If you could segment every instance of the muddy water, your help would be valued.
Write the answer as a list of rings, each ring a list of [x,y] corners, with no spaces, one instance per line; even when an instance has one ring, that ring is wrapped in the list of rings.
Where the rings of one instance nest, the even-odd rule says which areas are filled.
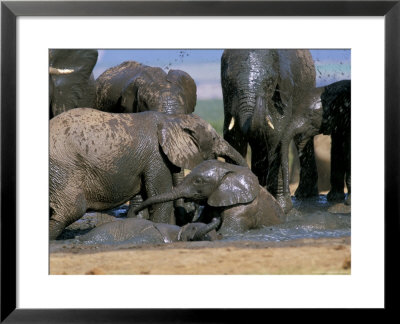
[[[304,200],[300,201],[293,197],[293,208],[288,215],[285,223],[278,225],[249,231],[243,234],[238,234],[223,238],[223,240],[232,240],[273,241],[277,242],[308,238],[330,238],[347,236],[351,236],[351,219],[350,206],[347,206],[342,203],[329,203],[326,199],[326,195],[321,195],[317,198]]]
[[[342,203],[329,203],[326,199],[326,195],[321,195],[317,198],[300,201],[293,197],[293,209],[287,216],[286,222],[276,226],[266,227],[255,230],[251,230],[245,233],[232,235],[223,237],[220,241],[224,241],[228,242],[237,241],[274,242],[281,242],[294,240],[311,238],[315,239],[320,238],[328,238],[345,237],[351,235],[351,219],[350,206],[347,206]],[[62,233],[61,240],[70,239],[86,233],[100,224],[125,218],[128,208],[127,204],[109,211],[100,213],[96,212],[88,213],[81,219],[71,225]],[[135,244],[143,244],[143,240],[138,240]],[[136,242],[132,240],[131,244]]]

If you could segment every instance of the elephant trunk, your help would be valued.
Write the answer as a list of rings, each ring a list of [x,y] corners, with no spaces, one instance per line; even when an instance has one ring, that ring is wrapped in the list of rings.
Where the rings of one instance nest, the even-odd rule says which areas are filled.
[[[238,114],[238,123],[241,131],[243,135],[248,136],[249,131],[250,131],[254,116],[254,109],[256,101],[254,95],[250,94],[239,99]]]
[[[172,192],[165,193],[151,197],[146,200],[139,206],[133,209],[133,212],[136,214],[140,211],[154,204],[164,203],[170,201],[176,200],[184,196],[177,190],[172,188]]]
[[[219,149],[217,149],[216,155],[224,158],[228,161],[241,166],[248,167],[248,165],[245,159],[242,155],[233,148],[229,143],[224,140],[223,140],[221,144]]]
[[[206,234],[215,229],[220,225],[221,221],[222,220],[218,217],[219,218],[213,218],[211,222],[204,227],[198,230],[195,234],[193,239],[196,240],[201,240]]]

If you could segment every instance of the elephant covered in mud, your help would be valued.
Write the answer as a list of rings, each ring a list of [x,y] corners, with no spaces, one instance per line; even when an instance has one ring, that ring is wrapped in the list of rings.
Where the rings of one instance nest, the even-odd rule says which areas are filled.
[[[49,93],[50,119],[61,113],[73,108],[84,107],[94,107],[96,94],[94,77],[92,72],[98,57],[98,51],[93,49],[51,49],[49,52],[49,85],[50,89]]]
[[[148,111],[156,111],[168,113],[184,113],[188,114],[194,111],[197,99],[195,82],[186,72],[179,70],[169,70],[168,74],[162,68],[146,66],[134,61],[126,61],[117,66],[111,68],[102,73],[96,80],[96,87],[97,99],[95,108],[103,111],[112,112],[121,112],[128,113]]]
[[[150,198],[143,202],[143,204],[134,210],[135,212],[152,205],[174,200],[178,198],[184,198],[191,201],[196,201],[205,206],[198,219],[202,222],[208,223],[213,217],[220,217],[222,222],[220,227],[218,233],[225,234],[243,232],[251,229],[278,224],[285,220],[285,215],[281,207],[272,195],[264,188],[260,186],[257,178],[248,167],[239,166],[215,160],[209,160],[201,163],[194,168],[189,175],[187,175],[179,186],[175,187],[167,193],[157,195]]]
[[[310,106],[308,115],[294,132],[294,141],[299,152],[300,160],[300,182],[295,194],[299,198],[313,197],[318,195],[317,183],[318,179],[318,175],[316,170],[314,150],[304,150],[313,140],[314,136],[318,134],[331,135],[331,174],[330,179],[331,185],[331,189],[327,196],[328,201],[342,201],[344,198],[344,185],[345,181],[349,193],[346,199],[346,204],[351,205],[351,80],[342,80],[323,87],[315,88],[312,103]]]
[[[126,61],[117,66],[108,69],[99,76],[96,81],[96,103],[95,108],[103,111],[119,113],[132,113],[148,111],[157,111],[171,114],[176,113],[189,114],[194,111],[197,99],[197,88],[195,82],[188,73],[180,70],[169,70],[167,74],[162,68],[147,66],[134,61]],[[184,176],[183,171],[173,175],[174,185],[180,184]],[[181,217],[185,217],[184,212],[185,207],[182,201],[180,200],[175,202],[181,213]],[[136,206],[142,202],[142,197],[139,195],[129,202]]]
[[[289,187],[283,183],[283,172],[289,165],[283,165],[282,156],[282,148],[289,144],[291,140],[287,135],[303,115],[305,110],[309,107],[312,96],[312,92],[315,88],[316,73],[313,59],[309,50],[275,50],[259,49],[255,50],[243,49],[225,50],[221,59],[221,78],[224,106],[224,138],[245,157],[247,153],[247,144],[251,146],[251,169],[258,178],[261,185],[266,187],[269,192],[276,198],[286,213],[292,208],[292,204]]]
[[[50,162],[50,239],[56,239],[64,228],[82,217],[87,210],[105,210],[119,206],[139,193],[145,198],[171,191],[173,186],[171,174],[183,168],[191,169],[203,160],[221,157],[228,158],[240,165],[247,165],[242,156],[234,149],[206,122],[196,115],[172,115],[156,112],[148,112],[129,114],[112,114],[88,108],[77,108],[64,113],[50,120],[49,158]],[[175,219],[172,201],[155,205],[150,212],[150,221],[175,224]]]
[[[130,218],[122,220],[106,223],[99,226],[87,233],[73,240],[87,244],[103,244],[143,243],[169,243],[179,241],[190,241],[211,240],[214,238],[208,234],[217,228],[220,223],[220,219],[213,219],[209,224],[199,223],[189,223],[181,227],[174,225],[162,223],[155,223],[148,220],[137,218]]]

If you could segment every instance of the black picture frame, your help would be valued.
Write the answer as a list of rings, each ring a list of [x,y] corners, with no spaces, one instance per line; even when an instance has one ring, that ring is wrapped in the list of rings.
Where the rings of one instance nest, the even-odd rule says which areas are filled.
[[[395,247],[394,238],[398,238],[400,225],[399,216],[399,162],[400,148],[399,144],[400,54],[400,0],[393,1],[146,1],[84,1],[80,2],[40,1],[2,1],[1,6],[1,318],[1,322],[10,323],[85,323],[172,322],[177,323],[212,322],[237,322],[237,312],[248,316],[251,311],[251,318],[259,318],[265,315],[265,310],[238,310],[216,309],[212,310],[178,309],[43,309],[16,309],[16,279],[16,137],[16,19],[20,16],[384,16],[385,22],[385,186],[385,310],[392,310],[396,308],[395,298],[389,298],[399,285],[395,269],[389,263],[398,258],[398,250],[392,251]]]

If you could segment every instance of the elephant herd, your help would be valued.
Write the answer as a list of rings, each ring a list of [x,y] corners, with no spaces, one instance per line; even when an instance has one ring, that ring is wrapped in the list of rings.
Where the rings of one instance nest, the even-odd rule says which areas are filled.
[[[323,87],[316,87],[316,74],[313,60],[309,50],[224,50],[221,60],[221,79],[224,108],[223,138],[216,132],[211,125],[193,113],[196,105],[196,84],[187,72],[172,69],[167,73],[160,68],[147,66],[129,60],[105,71],[95,80],[92,72],[98,57],[97,50],[69,50],[57,49],[49,52],[49,102],[50,128],[49,151],[49,183],[50,205],[49,238],[55,240],[67,226],[80,219],[87,211],[112,209],[129,201],[128,218],[101,225],[78,239],[88,242],[121,242],[140,237],[145,242],[169,242],[183,240],[208,240],[213,230],[222,235],[282,223],[293,206],[289,189],[289,144],[293,140],[299,153],[301,170],[299,186],[295,194],[298,198],[318,196],[316,168],[313,139],[316,134],[330,134],[332,139],[331,160],[331,189],[327,196],[329,201],[344,201],[344,182],[348,191],[345,203],[350,205],[351,180],[350,165],[350,127],[351,85],[348,79]],[[251,170],[245,160],[248,144],[251,148]],[[192,171],[185,176],[184,169]]]

